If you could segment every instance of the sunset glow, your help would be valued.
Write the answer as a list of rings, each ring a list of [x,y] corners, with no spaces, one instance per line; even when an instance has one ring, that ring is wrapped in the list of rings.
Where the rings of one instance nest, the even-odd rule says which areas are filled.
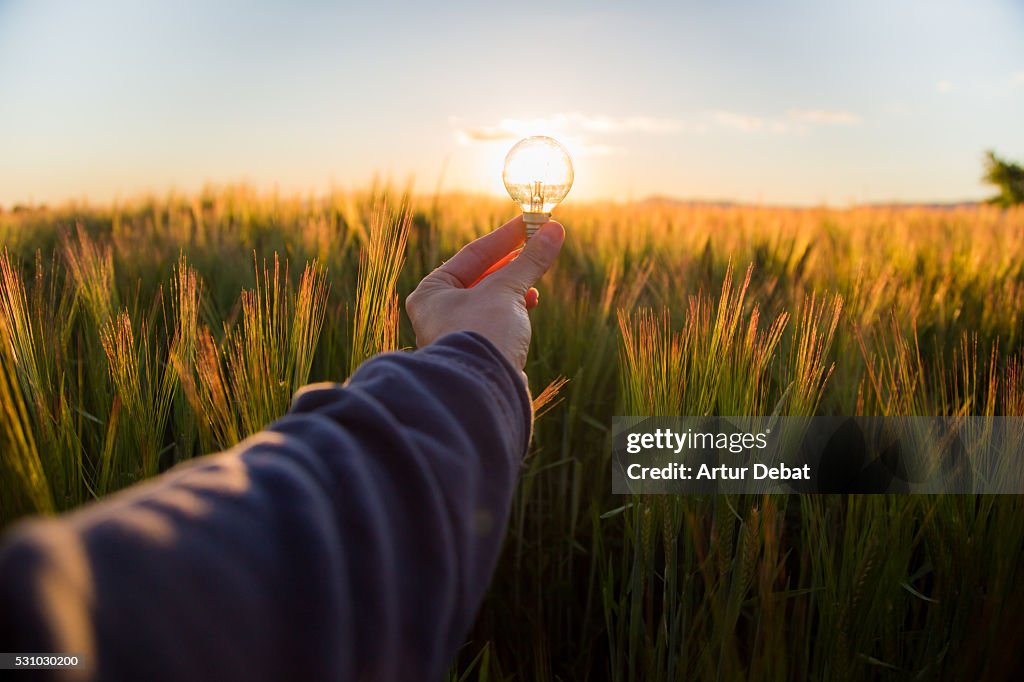
[[[1024,157],[1024,8],[1011,0],[964,3],[825,3],[795,0],[779,3],[616,3],[612,2],[526,3],[515,13],[473,3],[383,3],[359,7],[247,3],[245,12],[195,0],[152,7],[123,0],[0,3],[0,151],[0,205],[79,198],[96,201],[241,181],[289,193],[367,186],[375,176],[425,193],[440,189],[503,194],[500,165],[512,142],[528,135],[551,135],[564,143],[578,163],[573,200],[604,199],[624,201],[652,196],[792,204],[892,201],[956,201],[986,196],[979,172],[982,151],[995,146],[1011,157]]]

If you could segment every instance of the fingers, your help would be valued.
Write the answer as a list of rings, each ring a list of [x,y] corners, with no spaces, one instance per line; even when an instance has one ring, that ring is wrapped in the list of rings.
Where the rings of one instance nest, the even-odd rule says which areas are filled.
[[[525,305],[527,310],[531,310],[539,304],[539,291],[535,288],[531,287],[525,294]]]
[[[502,268],[518,256],[522,249],[521,247],[511,251],[492,265],[479,277],[467,286],[466,288],[470,288],[474,286],[482,280],[493,273]]]
[[[547,271],[557,258],[565,237],[564,228],[559,222],[549,221],[540,228],[534,237],[529,240],[518,257],[499,271],[492,275],[487,281],[497,281],[518,291],[525,296],[534,283]]]
[[[525,234],[525,227],[520,215],[488,234],[475,240],[464,247],[456,254],[427,277],[440,276],[448,280],[451,285],[463,288],[469,287],[485,274],[490,267],[505,256],[523,241]]]

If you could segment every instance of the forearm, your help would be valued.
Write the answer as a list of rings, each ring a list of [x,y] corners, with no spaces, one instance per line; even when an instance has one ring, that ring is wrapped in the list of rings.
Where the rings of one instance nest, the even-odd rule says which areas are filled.
[[[0,554],[0,645],[92,653],[104,672],[170,679],[189,678],[429,679],[440,675],[468,629],[492,573],[505,528],[516,475],[529,438],[530,404],[517,372],[477,337],[457,334],[418,352],[381,356],[365,364],[346,387],[318,385],[298,393],[288,415],[234,449],[179,468],[153,482],[65,518],[25,524]]]

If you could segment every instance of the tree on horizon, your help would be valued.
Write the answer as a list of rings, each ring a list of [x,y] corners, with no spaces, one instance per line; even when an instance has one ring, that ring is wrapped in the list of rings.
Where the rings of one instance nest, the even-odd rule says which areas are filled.
[[[1008,161],[997,156],[992,149],[986,152],[984,181],[995,186],[999,189],[999,194],[989,199],[989,203],[1005,207],[1024,204],[1024,166]]]

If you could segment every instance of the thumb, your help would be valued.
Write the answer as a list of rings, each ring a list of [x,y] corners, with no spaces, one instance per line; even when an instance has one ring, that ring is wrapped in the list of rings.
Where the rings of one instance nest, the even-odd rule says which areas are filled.
[[[565,238],[565,230],[559,222],[549,221],[543,225],[527,243],[517,258],[496,273],[494,279],[524,295],[533,284],[537,282],[556,260]]]

